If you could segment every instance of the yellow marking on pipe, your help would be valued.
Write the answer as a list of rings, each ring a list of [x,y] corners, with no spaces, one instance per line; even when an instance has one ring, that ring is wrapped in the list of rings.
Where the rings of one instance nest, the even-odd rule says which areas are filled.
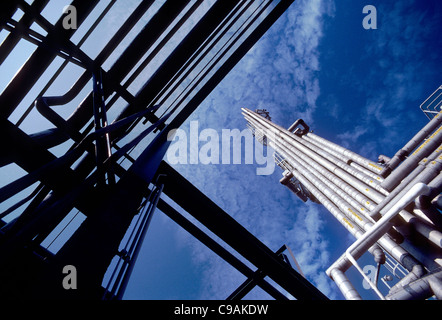
[[[372,163],[369,163],[369,165],[379,170],[382,170],[382,168]]]
[[[425,141],[414,151],[412,155],[415,155],[427,144],[437,135],[441,132],[442,128],[442,126],[441,126]]]
[[[355,217],[361,221],[363,221],[363,219],[355,212],[350,208],[348,208],[348,212],[349,210]]]
[[[343,218],[343,221],[348,224],[350,228],[354,228],[354,226],[345,218]]]

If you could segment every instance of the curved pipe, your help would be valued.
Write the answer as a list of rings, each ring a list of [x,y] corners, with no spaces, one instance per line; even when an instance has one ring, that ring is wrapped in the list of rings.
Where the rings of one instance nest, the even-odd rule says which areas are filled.
[[[306,134],[310,131],[310,127],[305,123],[303,119],[297,119],[287,130],[298,135],[302,135],[301,136]],[[302,126],[303,128],[302,130],[294,132],[294,131],[298,126]]]

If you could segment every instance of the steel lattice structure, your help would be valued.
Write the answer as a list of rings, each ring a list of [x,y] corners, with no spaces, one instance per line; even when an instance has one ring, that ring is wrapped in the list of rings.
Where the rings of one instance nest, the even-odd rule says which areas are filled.
[[[169,131],[180,126],[236,64],[294,1],[216,1],[202,12],[203,1],[140,1],[136,8],[120,21],[109,39],[96,54],[86,53],[82,46],[103,23],[117,1],[72,1],[77,29],[65,27],[66,14],[60,13],[57,22],[51,23],[42,13],[50,0],[18,1],[1,2],[0,19],[4,40],[0,48],[0,63],[14,59],[22,43],[33,45],[29,57],[12,78],[0,96],[1,167],[14,164],[22,169],[23,174],[3,183],[0,192],[1,204],[0,259],[1,296],[21,298],[65,298],[118,299],[122,296],[153,212],[156,207],[210,248],[250,279],[229,298],[242,298],[253,286],[258,285],[278,300],[286,297],[263,277],[268,276],[297,299],[326,299],[319,291],[286,263],[281,257],[284,246],[277,253],[273,252],[162,160],[169,144],[166,138]],[[55,254],[41,244],[73,211],[82,213],[84,222]],[[256,270],[251,269],[186,218],[159,196],[166,195],[255,266]],[[52,96],[48,93],[60,74],[72,66],[82,71],[70,89]],[[62,267],[72,264],[78,271],[78,289],[64,290]],[[121,259],[110,283],[102,285],[103,276],[114,256]],[[139,222],[124,250],[118,248],[134,218]],[[46,123],[42,128],[30,129],[29,123],[38,122]],[[142,19],[155,5],[156,9],[146,22]],[[141,82],[137,91],[130,88],[136,81]],[[156,64],[151,62],[159,57],[165,58]],[[154,65],[154,70],[149,73],[146,68]]]

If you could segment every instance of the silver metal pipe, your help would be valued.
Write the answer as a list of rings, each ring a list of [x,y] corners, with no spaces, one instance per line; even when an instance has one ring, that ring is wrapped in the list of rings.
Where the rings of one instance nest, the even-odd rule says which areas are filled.
[[[344,215],[348,222],[348,218],[355,223],[364,230],[366,230],[366,224],[368,223],[372,224],[363,216],[362,217],[356,213],[357,209],[356,209],[351,205],[342,197],[336,192],[329,187],[318,173],[310,167],[304,163],[302,165],[299,161],[295,160],[295,156],[290,152],[285,153],[284,148],[281,148],[279,144],[271,142],[269,145],[291,162],[297,170],[301,172],[303,176],[307,179],[327,197],[333,204],[337,206]]]
[[[366,168],[353,160],[349,157],[345,155],[341,152],[337,151],[329,146],[329,144],[324,144],[312,138],[313,134],[307,134],[302,136],[302,140],[303,139],[316,146],[321,148],[335,157],[359,171],[374,180],[380,183],[384,180],[380,175]],[[349,150],[345,149],[346,150],[350,152]],[[323,139],[326,141],[328,140]]]
[[[344,296],[346,300],[362,300],[361,296],[359,294],[347,277],[340,269],[336,268],[334,268],[330,273],[330,277],[336,284]]]
[[[359,203],[319,172],[310,165],[309,162],[304,161],[295,154],[286,146],[281,145],[279,142],[276,142],[276,148],[280,150],[279,153],[280,153],[290,160],[291,163],[302,172],[304,176],[312,182],[316,186],[331,200],[352,220],[360,226],[364,230],[366,230],[366,224],[370,223],[371,226],[373,221],[369,221],[363,214],[362,216],[357,213],[361,208]],[[368,210],[364,210],[360,213],[364,214]],[[285,147],[287,153],[283,151]]]
[[[429,225],[425,223],[420,219],[419,219],[406,210],[402,210],[400,213],[401,217],[420,234],[439,247],[442,248],[442,233],[433,226]],[[414,178],[402,188],[398,187],[396,189],[400,190],[400,193],[404,193],[411,189],[412,186],[418,183],[423,183],[428,184],[436,178],[439,180],[438,176],[441,175],[442,163],[442,157],[440,156],[433,161],[426,161],[424,169]],[[384,207],[380,211],[381,216],[392,207],[392,203],[386,203]],[[396,193],[396,190],[393,191]]]
[[[306,140],[299,137],[295,135],[292,135],[292,139],[294,139],[308,148],[320,155],[326,159],[352,175],[385,196],[389,194],[382,188],[380,184],[377,180],[370,177],[349,165],[345,162],[335,157],[326,151],[310,143]]]
[[[375,203],[370,199],[369,199],[346,182],[325,168],[320,164],[316,162],[311,158],[304,154],[300,152],[291,152],[297,161],[301,161],[303,163],[307,163],[313,169],[318,172],[323,176],[333,185],[335,185],[346,194],[354,201],[359,202],[359,205],[353,205],[362,213],[366,215],[368,211],[375,207]],[[285,141],[281,139],[277,142],[289,150],[294,147],[290,145]]]
[[[398,167],[398,166],[405,158],[407,156],[420,144],[424,141],[424,139],[438,127],[440,126],[442,122],[441,111],[416,134],[403,148],[399,150],[387,164],[386,167],[382,170],[381,175],[385,177],[387,175],[393,170]]]
[[[382,187],[387,190],[390,191],[396,187],[406,175],[413,171],[417,164],[425,157],[426,157],[436,150],[442,143],[442,126],[441,126],[427,139],[404,161],[393,171],[391,173],[381,184]],[[441,115],[435,118],[440,122],[442,119]],[[394,156],[391,163],[395,164],[393,162]]]
[[[325,182],[324,177],[314,170],[311,165],[314,162],[306,162],[298,158],[297,156],[290,152],[288,147],[277,143],[276,146],[271,146],[280,153],[291,163],[302,172],[306,179],[307,179],[327,196],[331,202],[338,207],[343,215],[349,220],[351,219],[356,224],[363,230],[369,230],[373,225],[373,223],[364,217],[362,217],[355,213],[356,209],[350,204],[347,201],[351,199],[350,197],[341,197],[337,192],[338,188],[334,189],[329,188]],[[408,254],[408,252],[395,242],[387,235],[385,235],[379,240],[379,244],[392,256],[400,261],[403,256]],[[375,260],[382,264],[386,257],[380,257],[379,252]],[[382,250],[381,251],[380,255],[384,256]],[[312,178],[311,174],[316,175]],[[288,150],[287,153],[282,150]],[[359,235],[355,234],[356,238]]]
[[[408,283],[406,284],[401,284],[400,286],[394,287],[392,289],[386,298],[389,300],[406,300],[425,299],[429,298],[434,294],[438,300],[442,300],[442,270],[438,270]]]
[[[420,195],[421,193],[430,191],[431,190],[423,184],[421,182],[413,191],[407,190],[401,192],[391,200],[392,206],[384,216],[380,220],[376,222],[375,226],[364,234],[362,240],[358,239],[347,251],[344,255],[343,255],[327,269],[326,273],[330,276],[331,271],[336,268],[337,268],[345,272],[351,265],[349,261],[353,262],[359,258],[372,244],[379,240],[385,238],[381,236],[393,225],[390,221],[395,215],[399,214],[406,205],[409,199],[416,195]],[[410,272],[415,265],[417,265],[417,261],[405,250],[400,246],[396,244],[392,241],[382,243],[386,251],[398,262],[409,261],[413,265],[404,265]],[[349,258],[350,254],[353,258]]]
[[[279,132],[288,140],[289,140],[291,145],[295,146],[301,152],[307,155],[330,171],[349,183],[354,187],[360,191],[367,197],[378,203],[384,199],[384,195],[380,193],[375,189],[378,185],[368,177],[364,180],[373,185],[373,187],[353,176],[348,172],[340,168],[337,164],[332,162],[328,159],[321,156],[296,140],[294,135],[283,131],[278,131],[277,126],[281,130],[286,130],[278,126],[257,115],[250,113],[251,117],[244,113],[246,119],[253,122],[253,119],[260,123],[265,128],[269,129],[271,133],[268,137],[274,136],[283,139]],[[350,167],[341,161],[341,164],[347,166],[347,170]],[[353,172],[353,169],[349,170]]]
[[[323,138],[316,135],[312,133],[308,133],[307,136],[332,149],[340,153],[367,169],[375,173],[379,174],[383,168],[376,163],[366,158],[361,156],[358,154],[343,147]]]

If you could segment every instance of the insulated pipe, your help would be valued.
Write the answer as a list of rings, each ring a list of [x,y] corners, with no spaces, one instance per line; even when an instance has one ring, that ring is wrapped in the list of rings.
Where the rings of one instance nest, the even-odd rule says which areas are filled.
[[[391,226],[390,220],[396,216],[401,211],[411,202],[415,200],[418,196],[422,195],[427,194],[431,191],[427,185],[423,183],[419,183],[415,185],[400,198],[390,210],[368,231],[361,237],[356,240],[346,251],[346,257],[355,264],[355,260],[353,254],[358,251],[365,251],[375,243]]]
[[[352,198],[348,197],[341,197],[344,199],[339,198],[336,192],[338,189],[332,190],[327,186],[326,182],[321,184],[317,180],[321,181],[321,175],[308,165],[313,162],[305,162],[301,160],[289,151],[286,153],[282,151],[278,144],[275,146],[271,146],[279,153],[291,162],[294,166],[300,170],[306,179],[307,179],[327,196],[341,211],[346,217],[354,222],[364,230],[369,230],[373,224],[373,223],[355,213],[356,210],[346,202]],[[404,255],[409,254],[388,236],[384,236],[379,240],[379,244],[396,259],[400,260]],[[383,252],[379,248],[379,252],[373,252],[376,262],[383,264],[385,260]],[[307,171],[315,175],[318,174],[316,178],[311,176]],[[288,146],[283,146],[283,149],[287,150]]]
[[[376,206],[376,208],[372,209],[369,216],[376,217],[386,212],[384,209],[384,207],[390,204],[391,206],[391,200],[399,194],[405,187],[411,188],[412,182],[416,183],[419,182],[423,182],[427,183],[430,181],[421,181],[416,179],[423,171],[428,163],[438,157],[439,149],[434,152],[427,158],[421,160],[416,168],[406,177],[404,179],[385,199]]]
[[[356,177],[367,184],[373,186],[377,190],[387,196],[387,194],[374,179],[356,170],[341,160],[337,159],[328,153],[321,149],[304,141],[297,136],[288,132],[283,128],[267,120],[263,121],[262,117],[260,117],[253,113],[249,111],[251,116],[256,118],[258,122],[259,122],[269,129],[279,137],[279,132],[282,132],[289,140],[298,142],[310,150],[314,151],[325,159],[331,162],[341,168],[345,171]]]
[[[418,183],[402,197],[399,200],[372,228],[359,238],[346,250],[345,255],[365,278],[367,277],[359,266],[354,256],[355,253],[364,252],[376,242],[391,226],[390,220],[398,214],[406,206],[417,197],[423,194],[427,194],[430,192],[430,188],[426,185],[422,183]],[[377,293],[379,295],[383,298],[377,288],[373,287],[370,280],[366,279]]]
[[[405,157],[409,155],[411,151],[415,149],[419,144],[423,142],[425,138],[439,126],[440,126],[442,122],[441,111],[410,140],[403,148],[399,150],[387,164],[385,168],[382,170],[381,175],[385,177],[391,173],[391,171],[395,169],[405,158]]]
[[[331,183],[335,185],[352,200],[354,204],[353,206],[359,210],[363,214],[370,219],[372,218],[368,215],[368,211],[375,208],[375,204],[372,200],[367,198],[361,193],[346,182],[332,173],[316,162],[304,154],[300,153],[294,154],[295,159],[301,162],[306,163],[323,176]],[[290,148],[286,141],[282,140],[277,141],[287,148]],[[360,203],[356,206],[355,202]]]
[[[354,176],[368,185],[372,187],[382,194],[384,195],[388,195],[388,192],[385,191],[376,180],[368,176],[352,167],[343,161],[333,156],[324,150],[318,147],[313,145],[304,139],[298,137],[293,135],[292,138],[306,147],[317,153],[326,159],[338,166],[342,169]]]
[[[347,181],[354,187],[364,193],[363,194],[372,199],[376,202],[381,202],[385,196],[380,193],[352,175],[344,170],[340,168],[334,163],[330,161],[322,156],[320,156],[313,151],[307,147],[299,143],[294,139],[294,135],[290,135],[283,131],[284,129],[276,125],[271,122],[266,122],[265,119],[253,113],[248,110],[248,114],[244,114],[244,115],[248,121],[252,122],[251,118],[256,120],[262,125],[270,130],[272,134],[276,135],[277,137],[281,137],[279,133],[278,129],[281,130],[282,134],[289,139],[296,148],[303,152],[322,165],[327,169],[341,178]],[[366,178],[370,181],[369,177]],[[267,136],[270,138],[270,135]],[[348,167],[348,165],[344,164]]]
[[[334,280],[334,281],[344,296],[346,300],[362,300],[361,296],[359,294],[347,277],[342,271],[337,268],[336,268],[331,271],[330,277]]]
[[[442,233],[438,230],[431,226],[423,222],[417,218],[407,211],[403,210],[400,213],[401,217],[408,223],[413,226],[415,230],[439,247],[442,248]],[[429,185],[432,181],[433,180],[439,181],[440,172],[442,168],[442,155],[434,161],[426,162],[425,168],[413,179],[406,185],[401,190],[402,193],[407,191],[411,189],[411,187],[417,183],[424,183]],[[384,208],[379,211],[383,215],[385,211],[390,209],[392,205],[391,203],[386,203]],[[433,189],[429,186],[432,193]],[[432,184],[434,185],[438,183],[438,182]]]
[[[440,234],[437,230],[431,229],[430,229],[425,225],[422,224],[411,216],[404,211],[403,215],[405,215],[405,218],[409,220],[409,221],[413,221],[416,230],[423,235],[428,238],[437,245],[440,246],[440,239],[439,234]],[[387,210],[389,209],[388,204],[393,197],[388,197],[388,200],[386,199],[383,204],[383,205],[378,207],[376,213],[380,212],[381,214]],[[262,129],[258,129],[263,131],[263,134],[265,134],[269,137],[270,135]],[[387,208],[383,208],[384,205],[387,205]],[[321,160],[317,158],[315,160],[319,161]],[[390,206],[392,205],[390,202]],[[374,215],[375,213],[371,213]],[[431,234],[431,238],[429,238],[430,236]]]
[[[415,266],[419,266],[418,262],[405,250],[399,245],[390,239],[391,241],[387,241],[382,243],[382,245],[386,251],[390,253],[393,258],[401,263],[407,270],[412,271]],[[345,272],[351,265],[349,260],[346,254],[344,254],[327,269],[326,273],[329,277],[333,269],[337,268]],[[411,192],[409,190],[405,190],[395,197],[389,200],[395,206],[389,210],[389,212],[393,209],[397,208],[398,202]],[[365,246],[357,248],[351,253],[354,258],[357,259],[367,250],[366,247],[369,243],[365,243]],[[383,226],[383,229],[386,231],[390,228],[392,224],[387,221],[391,219],[386,219],[384,214],[383,220],[389,223]],[[431,192],[430,188],[427,189]],[[386,238],[385,236],[380,239]],[[423,185],[421,183],[417,185]]]
[[[361,156],[356,153],[336,144],[329,141],[312,133],[308,133],[307,136],[332,149],[342,154],[357,163],[375,173],[378,174],[382,171],[382,167],[375,163]]]
[[[398,167],[380,184],[386,190],[390,191],[396,187],[404,177],[410,173],[423,158],[427,156],[440,146],[442,142],[442,125],[424,142]],[[442,119],[442,117],[438,115],[437,119]]]
[[[360,171],[366,175],[374,179],[376,179],[376,181],[382,182],[384,179],[379,175],[356,162],[349,157],[340,152],[335,149],[329,147],[328,144],[324,144],[312,138],[313,137],[309,134],[301,136],[303,139],[316,146],[323,149],[337,158]]]
[[[406,300],[425,299],[429,298],[434,294],[438,300],[442,300],[442,271],[436,271],[438,272],[431,273],[423,277],[411,282],[404,286],[399,288],[393,292],[389,293],[386,298],[390,300]]]
[[[366,229],[366,224],[370,222],[364,217],[359,216],[356,212],[357,210],[333,190],[325,183],[323,181],[320,176],[316,176],[311,168],[302,164],[295,159],[292,154],[287,153],[283,151],[283,148],[280,148],[278,144],[274,145],[273,141],[269,144],[273,148],[287,159],[289,159],[289,161],[298,171],[302,172],[302,175],[307,179],[331,201],[335,205],[344,213],[346,219],[345,221],[347,224],[349,219],[356,223],[360,227],[364,230]]]
[[[335,194],[326,186],[310,176],[309,175],[304,167],[295,161],[287,154],[274,145],[273,148],[282,154],[293,162],[297,168],[301,169],[303,173],[296,169],[292,170],[293,175],[300,183],[304,185],[312,195],[316,197],[343,226],[356,238],[361,237],[364,231],[358,225],[354,225],[348,220],[353,220],[359,222],[352,215],[351,217],[345,213],[350,206],[344,204],[346,203]],[[383,252],[376,243],[367,250],[374,256],[376,262],[383,264],[385,261],[385,256]]]

